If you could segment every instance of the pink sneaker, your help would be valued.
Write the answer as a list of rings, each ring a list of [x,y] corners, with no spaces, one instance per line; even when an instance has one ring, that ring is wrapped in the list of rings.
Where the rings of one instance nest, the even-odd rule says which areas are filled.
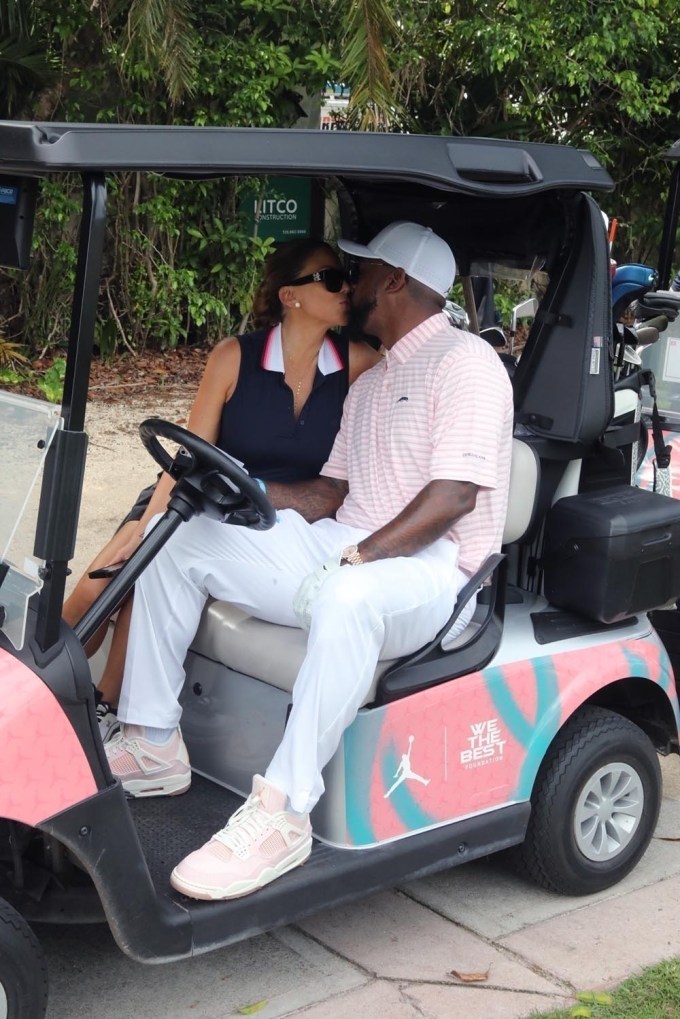
[[[185,792],[191,785],[191,772],[187,751],[178,728],[165,744],[155,744],[141,737],[142,726],[123,725],[121,732],[104,746],[112,774],[120,779],[126,792],[135,797],[175,795]]]
[[[232,816],[226,826],[202,847],[185,858],[173,870],[170,880],[174,888],[192,898],[209,900],[237,898],[257,890],[305,861],[311,853],[311,827],[308,816],[296,817],[285,811],[286,795],[257,774],[253,781],[252,793],[245,802]]]

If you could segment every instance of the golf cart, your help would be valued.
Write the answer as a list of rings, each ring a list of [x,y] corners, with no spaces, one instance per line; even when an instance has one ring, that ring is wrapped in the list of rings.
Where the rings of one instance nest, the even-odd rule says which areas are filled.
[[[45,1013],[45,965],[29,922],[107,922],[120,948],[139,962],[165,962],[217,948],[386,886],[512,847],[518,866],[546,887],[576,896],[604,889],[623,878],[639,861],[654,831],[662,793],[658,754],[677,752],[680,715],[672,663],[646,612],[680,596],[680,503],[599,472],[597,451],[614,415],[609,252],[600,210],[589,192],[611,191],[614,183],[590,153],[566,147],[480,139],[296,131],[0,122],[0,182],[10,196],[0,263],[25,267],[38,179],[81,174],[83,208],[62,408],[0,392],[3,480],[0,507],[0,1016],[35,1018]],[[258,486],[218,449],[168,422],[152,419],[140,425],[141,442],[177,482],[166,514],[72,632],[60,619],[68,565],[73,555],[87,443],[83,428],[105,235],[107,178],[123,171],[167,173],[182,178],[272,174],[315,178],[338,205],[342,233],[364,241],[393,219],[411,219],[431,226],[452,244],[461,277],[526,273],[538,265],[548,281],[513,378],[516,413],[510,502],[502,554],[490,558],[461,594],[455,612],[481,587],[473,620],[452,646],[441,646],[452,620],[427,646],[405,659],[380,662],[369,696],[324,774],[326,791],[313,815],[314,847],[309,862],[251,896],[226,902],[195,902],[170,889],[169,872],[239,805],[281,737],[306,633],[256,620],[224,602],[209,603],[187,660],[182,726],[195,774],[190,791],[181,797],[129,800],[109,770],[96,721],[91,674],[83,646],[121,601],[170,534],[195,512],[209,513],[231,526],[275,527],[273,510]],[[634,441],[623,428],[618,449]],[[184,448],[173,458],[166,439]]]

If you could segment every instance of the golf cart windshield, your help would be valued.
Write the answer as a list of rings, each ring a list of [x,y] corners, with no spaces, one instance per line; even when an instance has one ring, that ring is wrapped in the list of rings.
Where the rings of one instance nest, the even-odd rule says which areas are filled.
[[[38,512],[39,498],[45,457],[56,432],[61,426],[60,407],[0,391],[0,453],[3,474],[2,495],[0,502],[0,628],[18,650],[23,646],[29,598],[41,588],[42,582],[39,572],[43,562],[33,554]]]

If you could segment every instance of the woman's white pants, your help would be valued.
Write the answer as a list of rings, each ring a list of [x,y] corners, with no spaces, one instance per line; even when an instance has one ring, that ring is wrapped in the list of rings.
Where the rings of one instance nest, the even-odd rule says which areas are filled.
[[[288,626],[298,626],[292,600],[303,579],[325,560],[339,556],[345,546],[365,538],[368,532],[326,518],[311,525],[293,510],[283,510],[273,528],[262,532],[222,523],[200,516],[182,524],[137,582],[119,715],[123,722],[161,728],[176,728],[182,715],[178,700],[185,678],[183,664],[208,596],[231,602],[256,617]],[[352,722],[371,685],[378,658],[396,658],[417,650],[435,635],[452,612],[458,590],[467,578],[457,570],[458,546],[442,538],[417,554],[331,571],[313,605],[307,653],[295,683],[292,708],[282,739],[265,777],[288,795],[293,811],[309,812],[323,793],[322,769],[335,752],[345,728]]]

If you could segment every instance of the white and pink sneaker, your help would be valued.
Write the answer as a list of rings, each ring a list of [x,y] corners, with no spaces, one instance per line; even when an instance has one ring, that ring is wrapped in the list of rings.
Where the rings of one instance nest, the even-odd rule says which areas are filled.
[[[177,795],[188,790],[191,783],[191,771],[187,750],[178,728],[164,744],[155,744],[142,737],[143,727],[124,724],[120,733],[104,746],[112,774],[119,778],[126,792],[135,797]]]
[[[309,817],[292,815],[285,810],[287,796],[261,776],[255,775],[251,794],[245,802],[232,816],[226,826],[202,847],[185,858],[173,870],[170,880],[175,889],[192,898],[210,900],[237,898],[251,893],[305,862],[311,853],[312,839]]]

